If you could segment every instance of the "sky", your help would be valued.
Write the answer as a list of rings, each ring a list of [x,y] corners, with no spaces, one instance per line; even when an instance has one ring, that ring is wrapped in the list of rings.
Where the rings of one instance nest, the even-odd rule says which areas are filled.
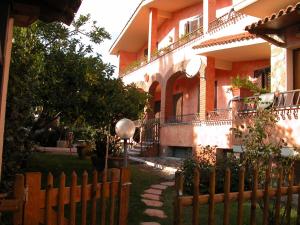
[[[97,21],[98,26],[104,27],[107,32],[111,34],[111,40],[107,40],[94,48],[95,52],[100,53],[103,57],[102,56],[103,61],[107,63],[109,62],[113,65],[118,66],[118,61],[116,56],[109,56],[109,50],[111,46],[116,39],[123,28],[135,10],[138,5],[142,0],[110,0],[106,1],[96,0],[83,0],[81,5],[78,11],[77,16],[81,14],[91,14],[91,19]],[[117,68],[115,73],[116,75]]]

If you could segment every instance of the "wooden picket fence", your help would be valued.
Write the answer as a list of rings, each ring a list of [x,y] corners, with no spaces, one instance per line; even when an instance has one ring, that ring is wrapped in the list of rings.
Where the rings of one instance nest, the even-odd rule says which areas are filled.
[[[128,169],[125,168],[121,169],[110,169],[108,175],[94,171],[92,175],[92,182],[88,184],[88,172],[82,173],[82,180],[81,185],[77,185],[78,176],[74,171],[71,176],[71,183],[70,187],[66,187],[66,175],[62,172],[59,178],[58,187],[54,187],[54,180],[53,176],[50,172],[47,177],[47,185],[45,189],[41,189],[42,174],[38,172],[28,173],[24,175],[17,175],[16,179],[13,199],[4,199],[0,200],[0,211],[9,211],[13,213],[13,225],[74,225],[78,224],[83,225],[127,225],[130,184],[130,174]],[[3,207],[1,209],[1,202]]]
[[[208,205],[207,225],[216,225],[215,211],[217,202],[223,204],[223,215],[218,215],[218,217],[223,216],[223,225],[230,225],[230,205],[235,202],[237,205],[237,212],[236,219],[236,225],[243,225],[244,215],[244,205],[246,201],[251,201],[249,224],[253,225],[257,224],[257,215],[258,201],[263,201],[262,224],[265,225],[269,224],[269,208],[271,205],[271,197],[274,202],[275,211],[274,216],[275,225],[279,225],[281,217],[280,211],[283,204],[286,208],[284,223],[286,225],[291,225],[292,195],[294,194],[298,194],[297,201],[298,202],[296,224],[300,225],[300,186],[296,186],[293,184],[294,178],[294,170],[291,170],[288,176],[288,184],[284,187],[283,174],[282,169],[276,176],[276,187],[271,187],[271,177],[274,178],[274,176],[270,174],[270,168],[265,173],[264,189],[258,189],[258,170],[253,170],[253,183],[250,191],[244,189],[245,181],[245,169],[241,168],[239,171],[239,177],[238,192],[230,192],[231,186],[231,172],[228,168],[225,173],[224,182],[224,193],[215,193],[216,179],[216,169],[211,169],[209,177],[209,194],[205,194],[201,195],[199,188],[201,174],[200,174],[198,169],[194,170],[193,191],[193,196],[188,196],[183,194],[184,182],[184,177],[182,173],[178,172],[175,177],[176,195],[174,205],[174,225],[182,225],[184,220],[184,210],[188,207],[192,207],[192,225],[205,224],[199,220],[201,211],[200,205]],[[284,201],[281,197],[286,196]]]

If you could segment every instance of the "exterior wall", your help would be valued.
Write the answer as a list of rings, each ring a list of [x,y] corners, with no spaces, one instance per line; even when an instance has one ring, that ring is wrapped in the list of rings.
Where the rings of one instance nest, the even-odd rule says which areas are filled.
[[[192,147],[196,146],[196,135],[194,132],[193,127],[192,125],[188,125],[180,124],[182,125],[178,125],[162,126],[160,130],[160,144],[163,146],[178,146],[183,147],[187,146],[188,147]]]
[[[232,98],[233,96],[231,90],[230,92],[231,84],[231,79],[230,81],[231,75],[231,71],[223,70],[216,69],[216,79],[218,83],[217,84],[217,108],[220,109],[226,109],[228,105],[228,103]]]
[[[136,53],[133,53],[122,51],[119,54],[119,72],[123,72],[128,66],[131,63],[136,60],[137,60],[137,56]]]
[[[169,36],[172,37],[173,41],[174,42],[178,40],[184,33],[184,25],[188,19],[202,14],[203,10],[203,8],[202,3],[200,3],[180,10],[174,13],[173,14],[172,18],[167,20],[167,21],[160,26],[158,33],[159,48],[161,48],[165,47],[170,44],[171,44],[168,39]]]
[[[293,89],[293,57],[292,50],[290,49],[281,48],[273,45],[271,45],[271,90],[272,92],[279,91],[284,91]]]
[[[215,145],[219,148],[231,148],[232,146],[231,134],[230,129],[232,126],[230,122],[221,125],[216,123],[209,124],[195,125],[191,124],[165,125],[161,127],[160,134],[161,146],[171,146],[190,147],[195,148],[198,146],[205,146],[209,145],[213,146]]]
[[[299,137],[300,133],[300,125],[299,121],[298,116],[300,109],[295,109],[291,110],[287,109],[285,110],[281,110],[278,114],[278,120],[277,124],[272,131],[272,135],[274,135],[269,138],[275,142],[279,142],[281,138],[282,139],[287,143],[287,147],[292,147],[299,148],[300,146],[300,141]],[[251,116],[247,117],[248,116],[243,116],[243,118],[236,117],[237,119],[233,121],[233,126],[236,127],[242,124],[249,124],[251,121]],[[233,144],[236,145],[240,145],[240,141],[233,139]]]

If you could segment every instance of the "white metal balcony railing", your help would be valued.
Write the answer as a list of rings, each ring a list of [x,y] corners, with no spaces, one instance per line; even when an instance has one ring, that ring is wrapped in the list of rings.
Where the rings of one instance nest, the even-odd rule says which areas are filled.
[[[152,54],[150,61],[147,61],[147,57],[143,58],[139,60],[135,61],[129,65],[127,69],[121,73],[120,74],[121,76],[125,76],[130,73],[144,66],[165,55],[180,47],[184,46],[184,45],[204,36],[203,27],[204,26],[200,26],[199,28],[188,34],[184,36],[177,41],[171,44],[166,47],[159,50],[153,53]],[[214,32],[219,29],[221,29],[231,24],[235,23],[245,17],[246,15],[239,12],[234,11],[230,11],[230,12],[225,14],[217,19],[213,21],[209,24],[209,28],[208,33],[213,32]]]
[[[237,110],[239,113],[243,113],[254,112],[263,105],[264,108],[268,108],[272,109],[276,111],[287,109],[296,109],[300,108],[300,89],[296,89],[298,90],[293,90],[282,92],[278,92],[268,93],[268,102],[264,102],[263,96],[262,95],[254,96],[246,98],[241,99],[238,101]]]

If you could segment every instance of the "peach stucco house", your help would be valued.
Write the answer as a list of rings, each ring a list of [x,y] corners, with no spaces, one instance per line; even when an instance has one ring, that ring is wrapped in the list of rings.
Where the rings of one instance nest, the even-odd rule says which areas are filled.
[[[299,53],[300,41],[298,1],[292,0],[279,1],[263,0],[143,0],[133,14],[110,49],[111,54],[118,56],[119,60],[119,75],[126,84],[134,83],[143,90],[151,94],[150,110],[147,115],[148,122],[143,128],[142,142],[145,142],[144,146],[153,147],[157,146],[155,154],[170,156],[183,156],[197,150],[200,146],[217,145],[218,149],[225,152],[232,149],[234,145],[230,129],[233,125],[235,112],[232,107],[232,103],[235,96],[246,97],[251,93],[241,90],[233,91],[231,87],[231,78],[237,76],[245,76],[273,92],[282,98],[282,102],[277,106],[280,117],[278,128],[289,142],[290,146],[300,146],[300,124],[298,120],[299,92],[300,86],[299,69]]]

